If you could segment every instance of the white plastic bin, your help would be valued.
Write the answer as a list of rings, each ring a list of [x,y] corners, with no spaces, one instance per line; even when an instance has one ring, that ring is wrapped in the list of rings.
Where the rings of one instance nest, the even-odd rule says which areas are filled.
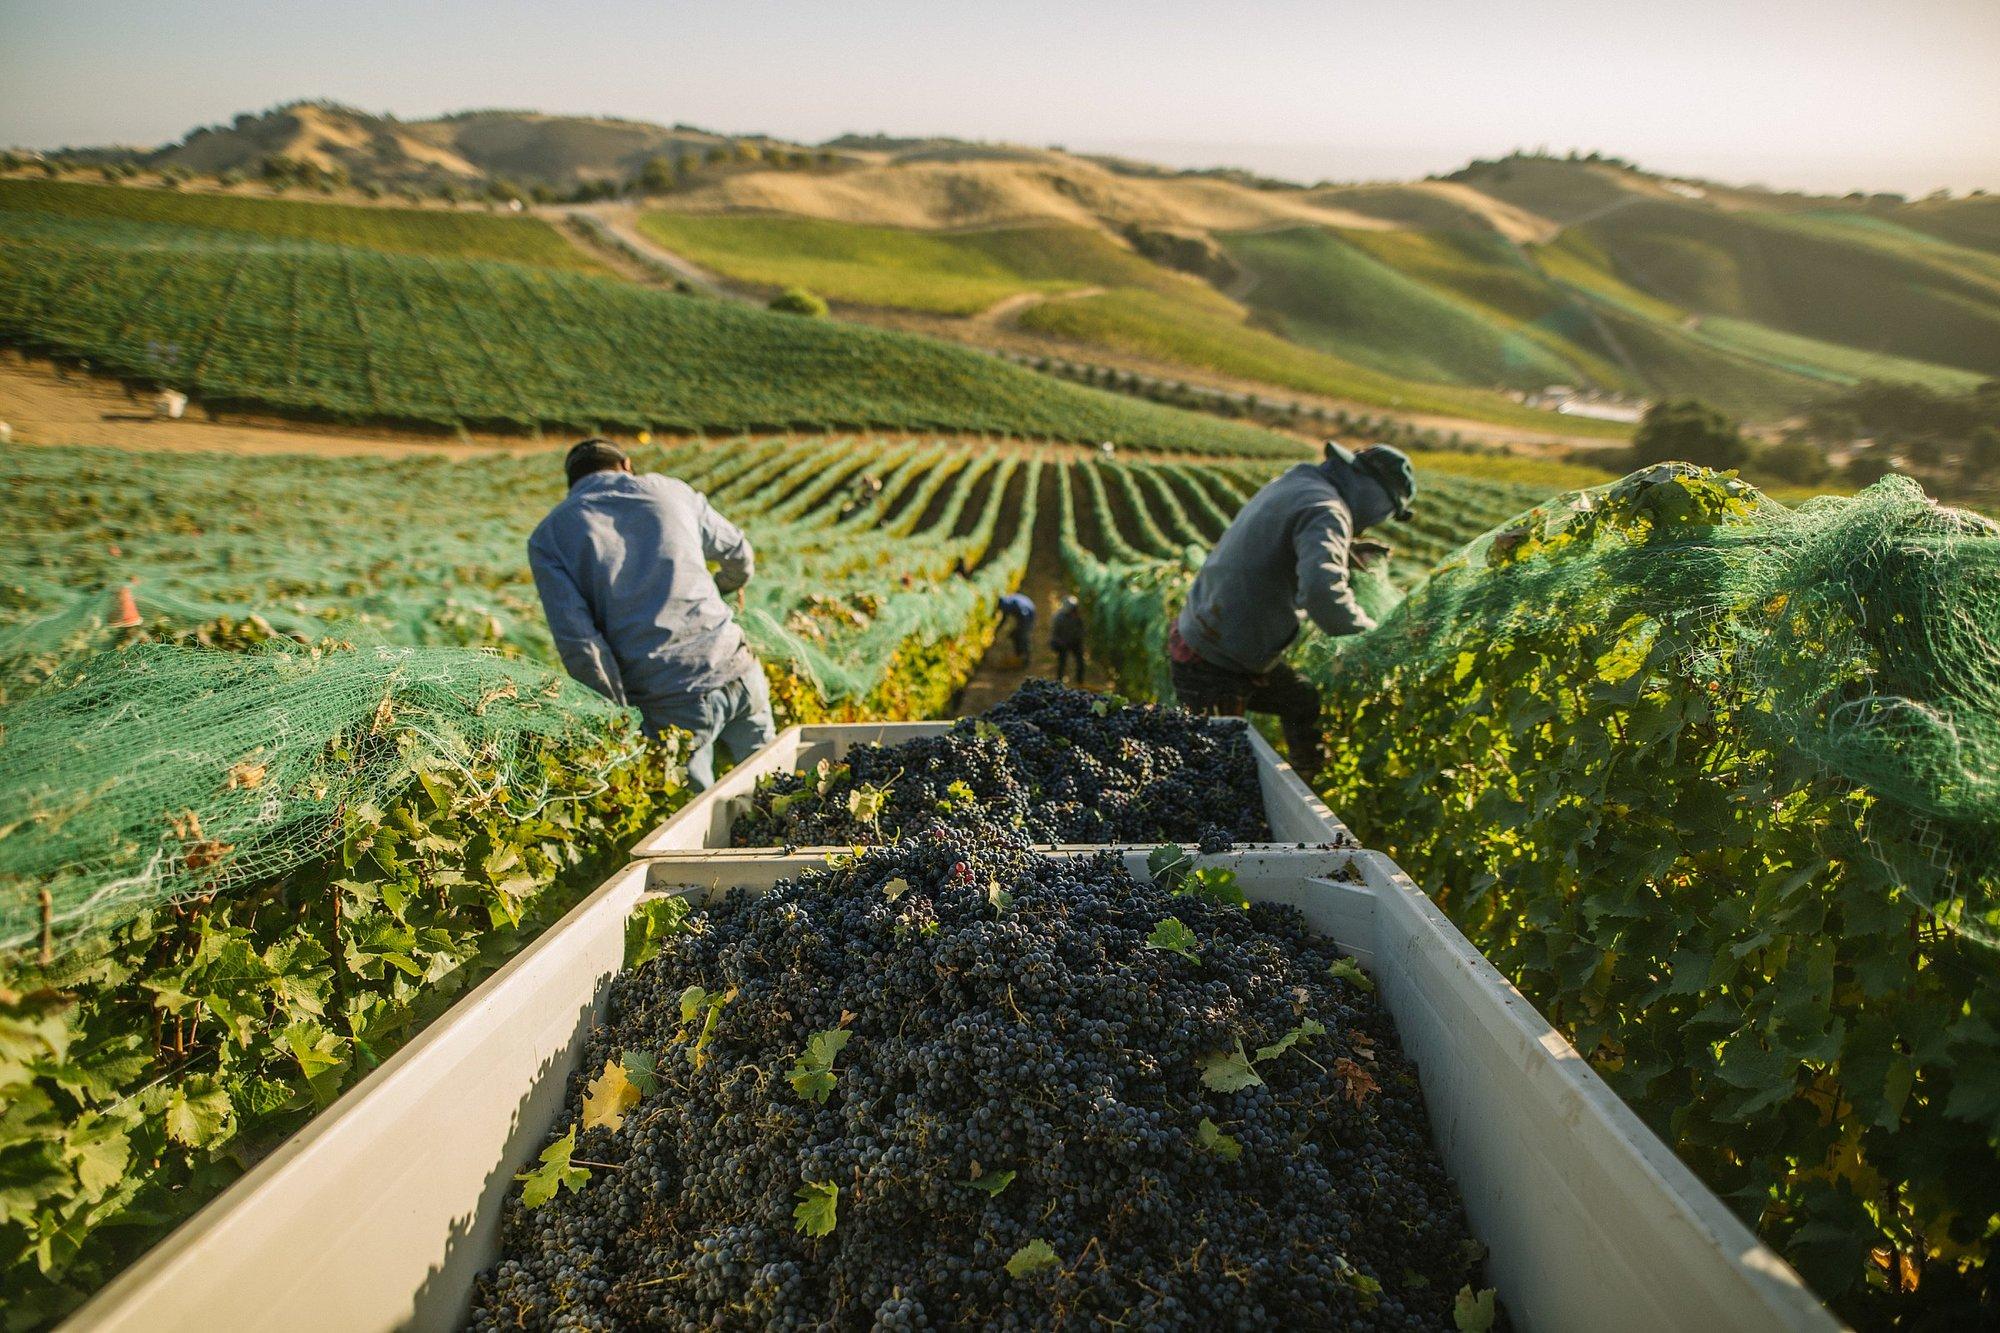
[[[276,1327],[347,1332],[452,1329],[463,1315],[473,1278],[494,1258],[500,1202],[560,1115],[566,1076],[622,962],[625,920],[644,892],[759,888],[818,863],[817,857],[716,849],[630,866],[80,1310],[66,1328],[124,1333]],[[1233,867],[1251,898],[1293,903],[1373,974],[1423,1083],[1434,1133],[1478,1235],[1491,1249],[1490,1275],[1518,1328],[1533,1330],[1819,1330],[1837,1326],[1799,1279],[1697,1180],[1386,857],[1369,852],[1266,849],[1199,860]],[[1124,853],[1135,874],[1145,874],[1143,850]]]
[[[728,847],[734,820],[747,809],[758,781],[775,773],[809,770],[823,759],[837,762],[856,746],[866,744],[896,745],[905,741],[943,734],[953,725],[949,721],[812,725],[789,727],[638,843],[633,850],[634,857],[649,857],[702,848]],[[1257,765],[1265,807],[1275,843],[1354,845],[1352,834],[1261,735],[1252,728],[1248,734]]]

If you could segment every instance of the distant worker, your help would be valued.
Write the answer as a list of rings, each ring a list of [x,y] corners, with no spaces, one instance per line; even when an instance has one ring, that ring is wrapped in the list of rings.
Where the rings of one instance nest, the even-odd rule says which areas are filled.
[[[1348,578],[1359,535],[1391,517],[1409,520],[1416,487],[1412,464],[1401,451],[1381,444],[1355,453],[1328,441],[1322,462],[1297,464],[1267,484],[1244,505],[1206,559],[1168,636],[1169,676],[1183,707],[1211,714],[1268,713],[1279,717],[1293,767],[1307,780],[1316,776],[1322,764],[1318,690],[1281,659],[1306,617],[1331,637],[1372,630],[1375,623],[1357,602]]]
[[[998,608],[1002,621],[1010,625],[1011,643],[1019,665],[1025,667],[1030,660],[1032,644],[1032,629],[1037,613],[1033,600],[1022,594],[1015,592],[1002,595],[998,600]]]
[[[573,447],[565,460],[569,493],[539,524],[528,541],[531,568],[556,647],[569,674],[614,702],[639,708],[647,734],[657,737],[672,726],[693,733],[688,778],[698,789],[713,785],[715,745],[719,739],[739,762],[775,735],[766,679],[722,597],[749,583],[755,558],[749,539],[684,481],[658,474],[634,475],[628,456],[608,441],[590,438]]]
[[[1062,599],[1051,621],[1051,645],[1056,657],[1056,680],[1066,683],[1070,663],[1073,658],[1076,674],[1076,684],[1080,686],[1084,683],[1085,661],[1084,655],[1085,629],[1079,599],[1073,594]]]

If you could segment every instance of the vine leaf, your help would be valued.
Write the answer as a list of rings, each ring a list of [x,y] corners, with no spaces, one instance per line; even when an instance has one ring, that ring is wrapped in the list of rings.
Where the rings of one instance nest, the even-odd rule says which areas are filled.
[[[697,1070],[705,1063],[707,1047],[711,1044],[721,1009],[739,993],[734,987],[721,994],[711,992],[697,983],[684,989],[680,998],[680,1006],[683,1026],[690,1025],[699,1020],[700,1027],[695,1039],[687,1054],[690,1062]]]
[[[1220,867],[1203,867],[1189,872],[1174,893],[1194,896],[1221,905],[1247,910],[1250,901],[1238,884],[1235,871]]]
[[[690,929],[687,921],[693,910],[687,898],[677,895],[641,899],[626,920],[625,943],[625,964],[628,969],[641,965],[658,954],[665,940]]]
[[[1197,1145],[1201,1150],[1212,1153],[1225,1161],[1234,1162],[1242,1156],[1242,1146],[1239,1139],[1222,1131],[1212,1119],[1205,1117],[1199,1122],[1197,1134]]]
[[[1173,891],[1178,891],[1192,867],[1192,857],[1179,844],[1161,844],[1148,855],[1147,865],[1155,885]]]
[[[895,877],[884,883],[882,887],[885,896],[889,902],[894,903],[910,890],[909,882],[904,877]]]
[[[1240,1037],[1235,1040],[1234,1051],[1213,1053],[1201,1059],[1201,1083],[1212,1090],[1227,1093],[1231,1093],[1264,1083],[1245,1051]]]
[[[1371,1073],[1361,1065],[1345,1056],[1334,1061],[1333,1073],[1345,1083],[1344,1091],[1347,1098],[1356,1105],[1362,1104],[1370,1094],[1379,1091],[1379,1085]]]
[[[1346,981],[1364,991],[1371,992],[1375,990],[1375,982],[1351,959],[1343,957],[1335,960],[1326,970],[1329,975]]]
[[[1059,1264],[1058,1256],[1046,1240],[1037,1237],[1021,1246],[1009,1259],[1005,1265],[1005,1270],[1009,1276],[1018,1279],[1055,1267]]]
[[[1015,903],[1015,895],[1000,885],[997,879],[989,882],[987,897],[997,916],[1004,915]]]
[[[1173,952],[1193,962],[1199,963],[1197,952],[1197,938],[1191,930],[1177,918],[1170,916],[1159,921],[1145,941],[1146,948]]]
[[[961,1182],[968,1187],[982,1191],[991,1196],[996,1196],[1005,1190],[1017,1176],[1017,1172],[1011,1168],[992,1172]]]
[[[1383,1287],[1379,1280],[1357,1269],[1343,1256],[1337,1254],[1333,1256],[1337,1275],[1359,1294],[1359,1302],[1364,1309],[1373,1309],[1378,1302]]]
[[[837,1223],[838,1184],[830,1181],[822,1182],[807,1181],[804,1187],[794,1193],[800,1201],[793,1211],[796,1229],[809,1237],[822,1237],[833,1232]]]
[[[224,1128],[233,1110],[230,1098],[214,1077],[201,1075],[190,1078],[173,1088],[167,1100],[165,1120],[167,1133],[175,1141],[190,1147],[204,1147],[224,1137]]]
[[[1488,1333],[1496,1321],[1496,1290],[1490,1288],[1476,1291],[1468,1284],[1457,1293],[1453,1309],[1454,1324],[1459,1333]]]
[[[889,794],[887,788],[879,788],[866,784],[861,784],[850,790],[847,800],[847,807],[851,816],[863,823],[874,823],[886,805]]]
[[[638,1050],[628,1050],[621,1055],[620,1060],[626,1075],[643,1096],[656,1095],[660,1089],[658,1069],[658,1057],[650,1051]]]
[[[1326,1035],[1326,1028],[1319,1021],[1308,1017],[1287,1032],[1276,1042],[1258,1049],[1254,1057],[1255,1061],[1264,1061],[1277,1058],[1306,1037]]]
[[[837,1028],[810,1034],[805,1050],[797,1058],[788,1078],[796,1093],[803,1099],[819,1104],[825,1103],[837,1084],[833,1070],[834,1060],[852,1035],[848,1029]]]
[[[533,1209],[544,1205],[564,1187],[576,1193],[592,1177],[589,1168],[571,1166],[571,1159],[575,1148],[576,1129],[573,1125],[566,1135],[552,1144],[539,1155],[542,1165],[534,1170],[516,1175],[516,1179],[524,1182],[522,1198],[526,1207]]]
[[[607,1060],[601,1073],[588,1084],[582,1108],[582,1124],[585,1129],[601,1126],[615,1132],[621,1128],[626,1112],[641,1099],[641,1090],[628,1076],[624,1067],[619,1061]]]

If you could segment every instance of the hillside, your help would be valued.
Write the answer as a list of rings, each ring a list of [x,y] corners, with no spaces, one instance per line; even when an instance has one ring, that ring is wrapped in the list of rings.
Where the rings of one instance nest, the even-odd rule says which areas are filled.
[[[282,156],[327,171],[337,168],[354,182],[432,188],[447,184],[474,184],[497,178],[561,188],[602,181],[623,183],[657,155],[698,160],[713,152],[736,154],[739,149],[805,151],[799,146],[761,135],[727,136],[694,128],[599,117],[562,116],[511,110],[470,111],[429,120],[405,121],[332,104],[302,102],[236,117],[229,125],[198,128],[183,140],[146,155],[146,165],[158,169],[177,167],[208,176],[231,170],[254,175],[267,157]]]
[[[2000,374],[2000,201],[1987,198],[1906,200],[1882,195],[1815,196],[1661,176],[1613,159],[1517,155],[1475,162],[1446,178],[1397,183],[1290,185],[1229,171],[1192,172],[1050,148],[927,137],[844,136],[816,145],[611,119],[485,110],[408,123],[322,103],[298,103],[197,132],[146,157],[151,168],[252,174],[274,153],[371,188],[463,189],[500,180],[545,191],[633,191],[645,175],[638,229],[654,244],[755,295],[804,285],[865,318],[871,309],[958,322],[937,331],[1077,360],[1100,359],[1384,408],[1571,433],[1605,428],[1526,407],[1555,385],[1636,401],[1694,395],[1755,421],[1775,423],[1866,379],[1898,380],[1956,392]]]
[[[310,239],[275,240],[254,230],[142,219],[153,200],[173,209],[192,201],[164,192],[0,181],[0,342],[86,360],[129,379],[186,390],[208,409],[269,410],[321,419],[463,427],[701,431],[804,427],[971,431],[1189,452],[1289,454],[1299,445],[1281,436],[1065,383],[965,349],[917,337],[702,300],[536,263],[457,258]],[[406,213],[408,229],[459,215],[384,209],[368,214],[390,224]],[[272,207],[251,200],[201,200],[239,213]],[[123,208],[80,206],[124,194]],[[473,219],[501,225],[540,227],[514,218]]]

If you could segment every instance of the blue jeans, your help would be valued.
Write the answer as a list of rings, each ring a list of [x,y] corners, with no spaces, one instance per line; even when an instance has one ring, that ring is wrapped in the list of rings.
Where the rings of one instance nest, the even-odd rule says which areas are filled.
[[[706,693],[683,695],[667,700],[640,704],[646,733],[656,738],[669,727],[678,727],[693,734],[686,766],[689,780],[697,790],[705,790],[715,782],[714,757],[717,740],[728,746],[733,761],[740,763],[776,735],[769,697],[768,682],[761,667],[754,664],[743,676]]]

